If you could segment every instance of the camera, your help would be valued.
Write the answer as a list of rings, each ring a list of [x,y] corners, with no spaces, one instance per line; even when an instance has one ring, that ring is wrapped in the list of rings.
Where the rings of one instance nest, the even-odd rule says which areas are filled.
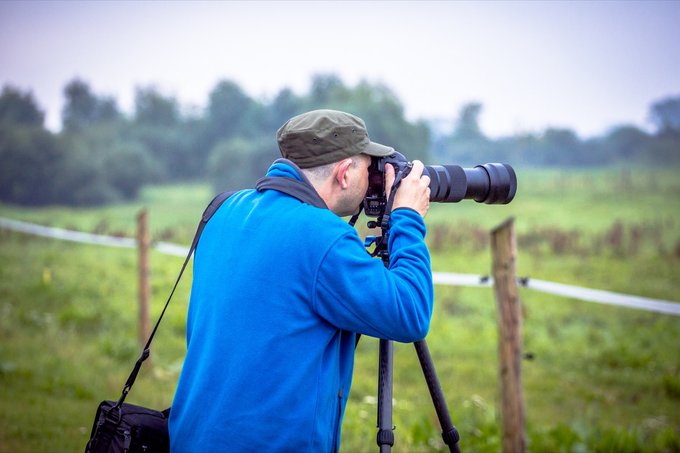
[[[511,202],[515,195],[517,187],[517,179],[513,168],[509,164],[495,163],[487,163],[467,169],[457,165],[439,165],[425,166],[423,174],[430,177],[430,201],[439,202],[458,202],[464,199],[472,199],[480,203],[493,204],[506,204]],[[383,216],[387,202],[385,182],[385,165],[389,163],[395,167],[395,174],[402,170],[404,177],[411,171],[412,165],[401,153],[395,152],[387,157],[372,157],[372,161],[369,167],[369,183],[366,195],[364,199],[364,210],[367,216],[378,217]]]

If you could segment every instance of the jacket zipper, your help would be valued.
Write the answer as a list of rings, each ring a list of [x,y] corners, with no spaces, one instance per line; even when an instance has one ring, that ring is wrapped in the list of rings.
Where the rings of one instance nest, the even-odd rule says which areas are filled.
[[[342,388],[339,388],[338,393],[338,406],[336,416],[336,422],[334,427],[335,429],[333,439],[333,452],[338,453],[339,450],[338,445],[339,440],[338,435],[340,428],[342,408]]]

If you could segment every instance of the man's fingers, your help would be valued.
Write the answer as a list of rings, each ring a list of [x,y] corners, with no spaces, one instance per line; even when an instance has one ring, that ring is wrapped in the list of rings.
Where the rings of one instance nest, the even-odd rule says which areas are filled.
[[[415,178],[419,178],[421,177],[424,170],[424,165],[421,161],[417,160],[413,160],[415,161],[412,161],[412,168],[410,173],[409,174],[410,177]]]
[[[385,182],[386,196],[389,197],[395,178],[395,172],[394,167],[390,164],[386,164],[385,167]]]

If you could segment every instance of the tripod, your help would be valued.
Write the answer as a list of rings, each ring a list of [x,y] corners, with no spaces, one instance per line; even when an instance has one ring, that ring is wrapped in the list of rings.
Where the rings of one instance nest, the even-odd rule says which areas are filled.
[[[380,339],[379,346],[378,406],[377,423],[378,430],[377,441],[381,453],[389,453],[394,443],[394,428],[392,422],[393,366],[393,343],[389,340]],[[426,341],[424,339],[414,343],[417,354],[442,430],[442,437],[451,452],[460,453],[459,440],[459,433],[452,423],[447,406]],[[380,257],[387,268],[389,264],[389,251],[387,246],[389,234],[389,212],[376,222],[369,222],[370,229],[381,225],[382,236],[366,238],[366,248],[375,244],[375,248],[371,255]]]

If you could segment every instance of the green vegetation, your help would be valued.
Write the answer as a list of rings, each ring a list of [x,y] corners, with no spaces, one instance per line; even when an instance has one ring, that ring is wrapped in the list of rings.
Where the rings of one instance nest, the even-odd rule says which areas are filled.
[[[389,89],[381,85],[362,82],[355,87],[346,87],[338,77],[318,75],[313,78],[309,93],[298,97],[289,89],[282,89],[270,103],[249,98],[237,83],[225,80],[218,82],[208,95],[206,104],[202,110],[182,108],[174,97],[165,95],[152,86],[136,89],[134,113],[130,117],[119,110],[115,99],[93,93],[87,82],[77,79],[71,81],[64,87],[63,129],[57,134],[43,128],[44,115],[33,95],[5,85],[0,96],[0,195],[2,201],[33,206],[43,206],[56,203],[74,206],[91,206],[135,199],[145,184],[194,181],[207,177],[218,190],[236,189],[252,186],[274,158],[280,157],[274,132],[290,117],[314,108],[332,108],[350,111],[359,115],[369,123],[372,139],[389,143],[398,143],[410,152],[410,158],[425,159],[430,145],[429,129],[425,123],[407,121],[401,103]]]
[[[125,114],[118,108],[116,99],[94,93],[86,81],[75,79],[64,86],[63,128],[56,134],[44,128],[44,114],[32,94],[6,85],[0,96],[0,201],[32,206],[58,204],[76,206],[100,205],[136,199],[144,185],[195,182],[206,177],[217,191],[252,187],[273,159],[279,156],[274,132],[292,116],[312,109],[329,108],[352,112],[365,120],[372,140],[395,147],[411,160],[418,159],[428,164],[456,163],[468,166],[486,162],[510,162],[514,165],[583,167],[629,165],[657,168],[680,167],[680,97],[670,97],[654,102],[649,108],[649,115],[655,127],[651,133],[630,125],[615,125],[600,137],[582,138],[570,129],[556,128],[493,139],[486,136],[478,125],[483,105],[474,103],[465,104],[449,130],[442,130],[423,119],[407,120],[401,100],[385,85],[363,81],[348,87],[337,75],[314,75],[308,92],[299,95],[285,87],[270,100],[251,99],[238,84],[228,80],[219,81],[207,95],[206,104],[199,109],[182,107],[177,99],[151,86],[136,88],[133,114]]]
[[[138,354],[135,251],[48,240],[0,230],[0,452],[28,452],[81,451],[88,436],[99,400],[116,398]],[[520,188],[516,200],[508,206],[484,206],[468,201],[453,205],[435,204],[427,220],[435,271],[489,274],[488,231],[511,215],[517,220],[518,275],[677,301],[680,297],[680,183],[672,170],[593,170],[519,169]],[[523,383],[530,452],[680,452],[680,320],[676,317],[573,300],[522,289],[524,348],[531,358],[523,361]],[[455,425],[461,430],[463,451],[499,451],[497,325],[492,289],[437,286],[436,308],[428,342]],[[136,212],[148,206],[154,238],[187,244],[212,190],[203,185],[145,187],[138,201],[99,208],[29,208],[0,204],[0,216],[91,232],[133,235]],[[397,344],[395,356],[394,419],[397,451],[444,451],[431,401],[412,345]],[[191,275],[190,269],[177,293],[155,341],[152,367],[144,367],[128,401],[160,408],[170,405],[184,352],[184,326]],[[358,348],[354,382],[343,429],[343,451],[376,452],[375,437],[378,341],[364,336]],[[152,253],[152,315],[157,317],[183,260]]]

